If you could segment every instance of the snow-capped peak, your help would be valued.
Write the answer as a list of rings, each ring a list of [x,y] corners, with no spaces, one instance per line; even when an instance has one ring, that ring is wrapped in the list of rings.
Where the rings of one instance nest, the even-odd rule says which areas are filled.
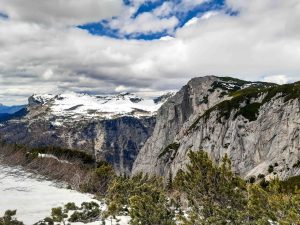
[[[153,116],[160,107],[167,99],[173,95],[169,93],[157,98],[149,98],[145,99],[140,97],[135,94],[126,92],[115,95],[94,95],[82,94],[71,92],[57,95],[34,95],[29,98],[29,105],[38,105],[50,108],[49,112],[54,116],[58,117],[71,118],[75,119],[78,118],[90,118],[109,119],[122,116],[133,116],[137,117],[144,116]]]
[[[34,94],[30,97],[29,98],[29,105],[37,105],[44,104],[54,97],[54,95],[50,94]]]

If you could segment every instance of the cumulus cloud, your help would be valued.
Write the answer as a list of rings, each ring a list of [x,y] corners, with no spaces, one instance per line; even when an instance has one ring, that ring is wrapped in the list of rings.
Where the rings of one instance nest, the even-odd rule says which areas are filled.
[[[116,29],[118,29],[121,33],[125,34],[140,33],[151,33],[162,32],[166,30],[168,31],[172,31],[174,27],[178,24],[178,19],[174,16],[173,16],[169,18],[160,18],[151,13],[146,12],[139,15],[135,18],[130,18],[126,20],[122,20],[118,19],[112,20],[110,23],[111,28]]]
[[[268,82],[280,84],[285,84],[289,82],[291,80],[285,75],[270,75],[272,76],[267,76],[263,78],[263,81]]]
[[[26,22],[57,26],[70,25],[76,25],[91,22],[96,22],[103,19],[118,15],[121,11],[123,7],[122,0],[62,0],[64,1],[58,0],[45,1],[35,0],[0,0],[0,10],[10,17],[12,19],[21,21]]]
[[[200,17],[198,18],[199,17],[194,17],[187,21],[184,26],[186,27],[191,26],[198,23],[199,20],[203,20],[210,19],[210,18],[219,14],[219,12],[215,11],[209,11],[205,13]]]
[[[300,4],[298,0],[281,1],[277,0],[264,1],[258,0],[249,1],[235,0],[228,0],[226,4],[234,10],[239,10],[239,15],[232,17],[222,12],[203,19],[198,19],[190,26],[183,27],[175,32],[173,38],[169,37],[153,41],[114,39],[108,37],[94,36],[83,30],[69,25],[74,23],[91,20],[89,17],[76,18],[68,14],[60,16],[60,12],[56,14],[49,9],[42,11],[47,15],[38,22],[38,18],[30,18],[28,11],[34,12],[26,6],[22,7],[16,4],[17,0],[0,0],[0,10],[8,14],[10,19],[0,21],[0,101],[7,104],[24,103],[30,94],[42,92],[47,93],[58,93],[66,90],[99,94],[128,90],[146,95],[155,95],[163,90],[178,89],[187,82],[190,78],[209,74],[231,76],[249,80],[261,80],[281,83],[294,81],[299,79],[300,38]],[[126,21],[121,27],[126,32],[141,30],[161,29],[162,23],[148,25],[131,21]],[[135,9],[126,8],[121,12],[131,14]],[[57,14],[57,20],[60,26],[54,26],[51,17],[55,20]],[[149,16],[151,21],[158,16],[154,14]],[[285,76],[274,76],[274,74],[285,74]],[[25,2],[31,3],[36,1],[29,0]]]
[[[183,0],[176,6],[178,7],[176,7],[178,11],[182,11],[189,10],[195,7],[196,6],[206,2],[209,2],[209,0]]]
[[[154,10],[153,11],[154,15],[161,17],[168,16],[173,12],[174,12],[174,3],[169,1],[164,2],[160,7],[158,7]]]

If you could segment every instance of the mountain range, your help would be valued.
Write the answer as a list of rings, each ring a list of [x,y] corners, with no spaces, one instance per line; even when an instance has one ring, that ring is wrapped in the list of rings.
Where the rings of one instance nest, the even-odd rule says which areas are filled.
[[[21,112],[25,110],[26,105],[20,105],[10,106],[6,106],[0,103],[0,122],[3,122],[19,116]]]
[[[215,162],[219,163],[222,157],[227,154],[231,160],[234,171],[241,176],[246,177],[263,175],[267,178],[278,176],[283,179],[300,174],[299,162],[300,152],[300,83],[298,82],[292,84],[280,85],[258,82],[251,82],[225,77],[208,76],[193,79],[186,85],[173,97],[168,100],[159,110],[157,116],[157,122],[152,135],[141,150],[133,166],[133,173],[135,174],[141,171],[145,173],[161,175],[168,178],[171,173],[174,177],[179,169],[184,169],[188,160],[187,153],[191,150],[195,151],[202,150],[206,151]]]
[[[154,99],[144,99],[134,94],[129,93],[107,96],[93,96],[85,94],[66,93],[59,95],[34,95],[30,97],[25,112],[18,116],[1,123],[0,132],[1,139],[10,143],[18,143],[33,146],[56,146],[83,151],[91,155],[98,161],[106,161],[112,164],[119,174],[136,174],[140,172],[168,177],[175,176],[180,169],[184,169],[188,161],[187,153],[191,151],[205,150],[215,162],[219,163],[222,157],[227,154],[231,160],[233,169],[236,173],[244,177],[265,175],[268,179],[277,175],[283,179],[300,174],[300,82],[283,85],[261,82],[251,82],[228,77],[207,76],[195,78],[190,81],[176,93],[169,93]]]
[[[9,143],[16,143],[35,147],[50,146],[83,151],[91,156],[98,161],[106,161],[112,164],[117,172],[121,174],[130,174],[133,163],[140,149],[151,134],[155,124],[155,118],[156,112],[165,101],[174,94],[170,92],[156,98],[150,99],[145,99],[131,93],[121,93],[116,95],[98,96],[94,96],[86,94],[68,93],[56,95],[47,94],[39,95],[33,95],[29,97],[27,106],[21,117],[18,117],[14,114],[0,125],[0,135],[1,139]]]
[[[26,107],[26,105],[22,105],[8,106],[4,105],[0,103],[0,114],[12,114]]]

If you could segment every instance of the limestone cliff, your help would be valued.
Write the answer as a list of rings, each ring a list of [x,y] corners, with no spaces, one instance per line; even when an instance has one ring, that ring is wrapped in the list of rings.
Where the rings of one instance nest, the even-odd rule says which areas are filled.
[[[10,143],[15,143],[28,145],[34,147],[55,146],[83,151],[91,155],[98,161],[104,160],[111,163],[119,174],[130,174],[133,163],[139,151],[151,134],[155,125],[155,118],[156,110],[173,94],[168,94],[155,99],[144,99],[129,93],[124,93],[113,96],[92,96],[84,94],[67,93],[60,95],[34,95],[29,98],[29,103],[27,107],[27,112],[23,113],[21,117],[12,117],[7,121],[0,125],[0,139]]]
[[[229,78],[222,78],[209,76],[207,77],[193,79],[176,94],[165,103],[158,112],[156,125],[153,133],[139,153],[133,167],[133,174],[140,172],[163,175],[167,178],[171,172],[174,176],[179,169],[183,169],[187,162],[187,152],[191,150],[196,151],[201,149],[208,152],[212,159],[218,162],[227,153],[231,159],[234,171],[245,177],[263,174],[268,177],[278,175],[282,178],[300,174],[300,100],[300,83],[291,84],[279,86],[274,84],[258,82],[250,82]]]

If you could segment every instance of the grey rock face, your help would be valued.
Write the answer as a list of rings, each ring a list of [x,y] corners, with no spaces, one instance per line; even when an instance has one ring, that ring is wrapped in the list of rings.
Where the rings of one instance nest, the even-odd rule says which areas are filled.
[[[26,121],[11,121],[5,126],[0,128],[0,138],[10,143],[16,143],[28,145],[33,147],[52,146],[56,146],[61,148],[74,149],[82,151],[94,156],[97,161],[106,161],[111,163],[119,174],[129,174],[133,163],[139,151],[152,132],[155,124],[155,117],[145,118],[121,117],[112,120],[94,121],[79,121],[72,123],[66,123],[62,126],[53,126],[50,121],[46,120]]]
[[[133,173],[142,172],[146,173],[163,175],[167,169],[164,162],[158,158],[159,154],[171,143],[175,142],[177,136],[181,136],[185,129],[187,129],[189,124],[188,121],[192,121],[196,117],[197,113],[203,111],[203,112],[221,100],[216,97],[215,94],[209,95],[208,89],[210,89],[214,81],[218,81],[216,77],[206,77],[204,78],[199,78],[193,79],[174,96],[167,101],[159,110],[157,114],[157,122],[153,134],[147,141],[144,147],[143,147],[134,164]]]
[[[128,115],[124,114],[110,118],[103,116],[103,118],[99,117],[93,118],[90,114],[85,117],[73,113],[72,117],[67,114],[62,113],[58,115],[52,112],[52,107],[59,96],[46,95],[41,97],[37,96],[33,96],[29,98],[29,103],[27,107],[28,112],[24,117],[7,121],[0,126],[0,139],[10,143],[15,143],[27,145],[34,147],[54,146],[62,148],[73,149],[83,151],[91,155],[98,161],[104,160],[111,163],[119,174],[130,174],[133,163],[139,151],[153,131],[155,124],[155,114],[147,112],[143,113],[139,112],[139,116]],[[142,100],[136,99],[129,99],[135,103]]]
[[[208,152],[212,159],[217,163],[227,153],[231,159],[234,171],[244,177],[255,176],[262,173],[268,177],[277,175],[283,179],[292,176],[300,174],[300,168],[295,166],[300,158],[300,103],[299,98],[291,98],[287,102],[280,92],[267,101],[263,102],[268,92],[249,97],[244,101],[239,102],[239,107],[233,109],[226,115],[226,108],[213,107],[221,105],[227,106],[226,101],[232,98],[229,93],[233,91],[229,88],[243,89],[247,87],[274,86],[270,84],[232,81],[215,77],[194,78],[172,98],[167,101],[158,112],[157,123],[152,135],[141,150],[134,164],[132,173],[135,174],[141,171],[145,173],[161,175],[167,177],[171,171],[174,177],[177,171],[184,168],[188,161],[187,154],[188,150],[197,151],[201,149]],[[255,102],[261,105],[255,119],[251,120],[238,113],[240,109]],[[268,173],[269,166],[274,166],[274,173]],[[235,88],[234,85],[241,85]]]
[[[106,120],[101,123],[102,129],[97,129],[97,133],[94,141],[95,155],[97,160],[104,160],[111,163],[115,168],[120,173],[130,174],[133,164],[140,150],[147,140],[152,133],[155,125],[155,117],[146,118],[122,117],[117,119],[111,120]]]

